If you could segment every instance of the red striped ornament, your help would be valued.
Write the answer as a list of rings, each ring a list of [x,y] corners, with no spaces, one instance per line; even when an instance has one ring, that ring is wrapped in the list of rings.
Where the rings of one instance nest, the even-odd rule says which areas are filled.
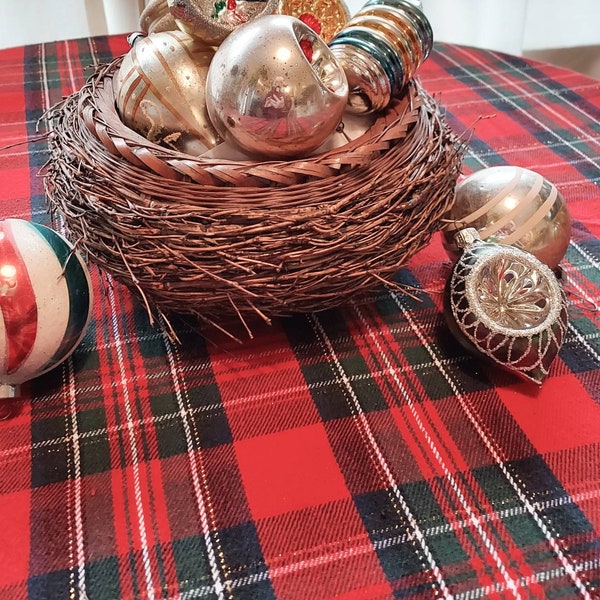
[[[0,396],[16,395],[15,387],[54,368],[70,356],[82,339],[91,318],[93,297],[90,275],[86,265],[65,239],[50,228],[20,219],[7,219],[0,222],[0,331]]]

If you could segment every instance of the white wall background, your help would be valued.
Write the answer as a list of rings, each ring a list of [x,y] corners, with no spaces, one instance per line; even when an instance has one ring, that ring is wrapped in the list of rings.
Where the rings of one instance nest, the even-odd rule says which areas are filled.
[[[106,33],[123,33],[139,29],[139,15],[143,6],[143,0],[0,0],[0,48],[6,48],[20,45],[105,34]]]
[[[422,0],[425,11],[431,21],[436,40],[489,48],[519,54],[528,50],[596,45],[600,45],[600,0],[594,0],[463,0]],[[107,33],[122,33],[137,30],[142,0],[0,0],[2,7],[0,22],[0,48]],[[365,0],[345,0],[351,11],[355,12],[363,5]]]

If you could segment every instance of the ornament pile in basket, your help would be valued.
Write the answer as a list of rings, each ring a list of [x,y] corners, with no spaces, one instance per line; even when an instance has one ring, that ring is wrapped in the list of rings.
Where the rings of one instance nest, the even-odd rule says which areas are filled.
[[[222,330],[230,316],[246,325],[256,316],[268,321],[275,316],[330,308],[392,280],[395,273],[430,240],[452,203],[464,147],[449,127],[439,106],[389,47],[383,45],[364,75],[365,90],[358,89],[359,64],[371,42],[384,35],[374,27],[384,19],[386,7],[395,6],[412,14],[408,0],[389,0],[378,3],[372,2],[327,45],[314,33],[315,59],[322,63],[328,51],[340,65],[356,48],[357,60],[346,71],[354,101],[324,145],[300,156],[223,158],[215,149],[197,154],[149,138],[126,125],[115,103],[115,88],[123,56],[97,70],[83,87],[49,111],[51,158],[44,178],[49,207],[63,217],[73,241],[92,261],[137,293],[153,317],[174,312],[192,314]],[[427,35],[419,60],[431,49],[431,37]],[[301,44],[302,59],[310,65],[312,57]],[[372,32],[366,26],[375,7]],[[355,115],[367,106],[369,115]],[[267,71],[260,64],[258,79]]]

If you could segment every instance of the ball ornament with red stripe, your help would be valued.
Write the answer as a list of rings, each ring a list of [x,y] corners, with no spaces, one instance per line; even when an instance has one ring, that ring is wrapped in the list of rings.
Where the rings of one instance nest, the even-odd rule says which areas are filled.
[[[56,367],[70,356],[85,335],[92,313],[93,294],[89,272],[83,260],[64,237],[48,227],[20,219],[7,219],[0,222],[0,397],[17,396],[19,385]]]

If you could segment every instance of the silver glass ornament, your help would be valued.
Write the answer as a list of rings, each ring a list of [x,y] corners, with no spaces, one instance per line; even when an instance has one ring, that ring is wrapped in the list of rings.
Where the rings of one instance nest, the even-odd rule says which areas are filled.
[[[466,349],[527,380],[540,384],[547,377],[550,366],[561,348],[568,325],[566,298],[554,274],[549,267],[530,254],[517,248],[482,241],[476,229],[468,228],[456,234],[456,243],[463,251],[448,280],[445,292],[445,316],[451,332]]]
[[[206,85],[206,99],[209,116],[220,134],[249,153],[263,157],[284,158],[306,155],[320,146],[335,130],[341,120],[348,96],[348,85],[345,74],[328,47],[312,29],[296,18],[284,15],[270,15],[251,22],[233,32],[217,50],[209,68]]]

